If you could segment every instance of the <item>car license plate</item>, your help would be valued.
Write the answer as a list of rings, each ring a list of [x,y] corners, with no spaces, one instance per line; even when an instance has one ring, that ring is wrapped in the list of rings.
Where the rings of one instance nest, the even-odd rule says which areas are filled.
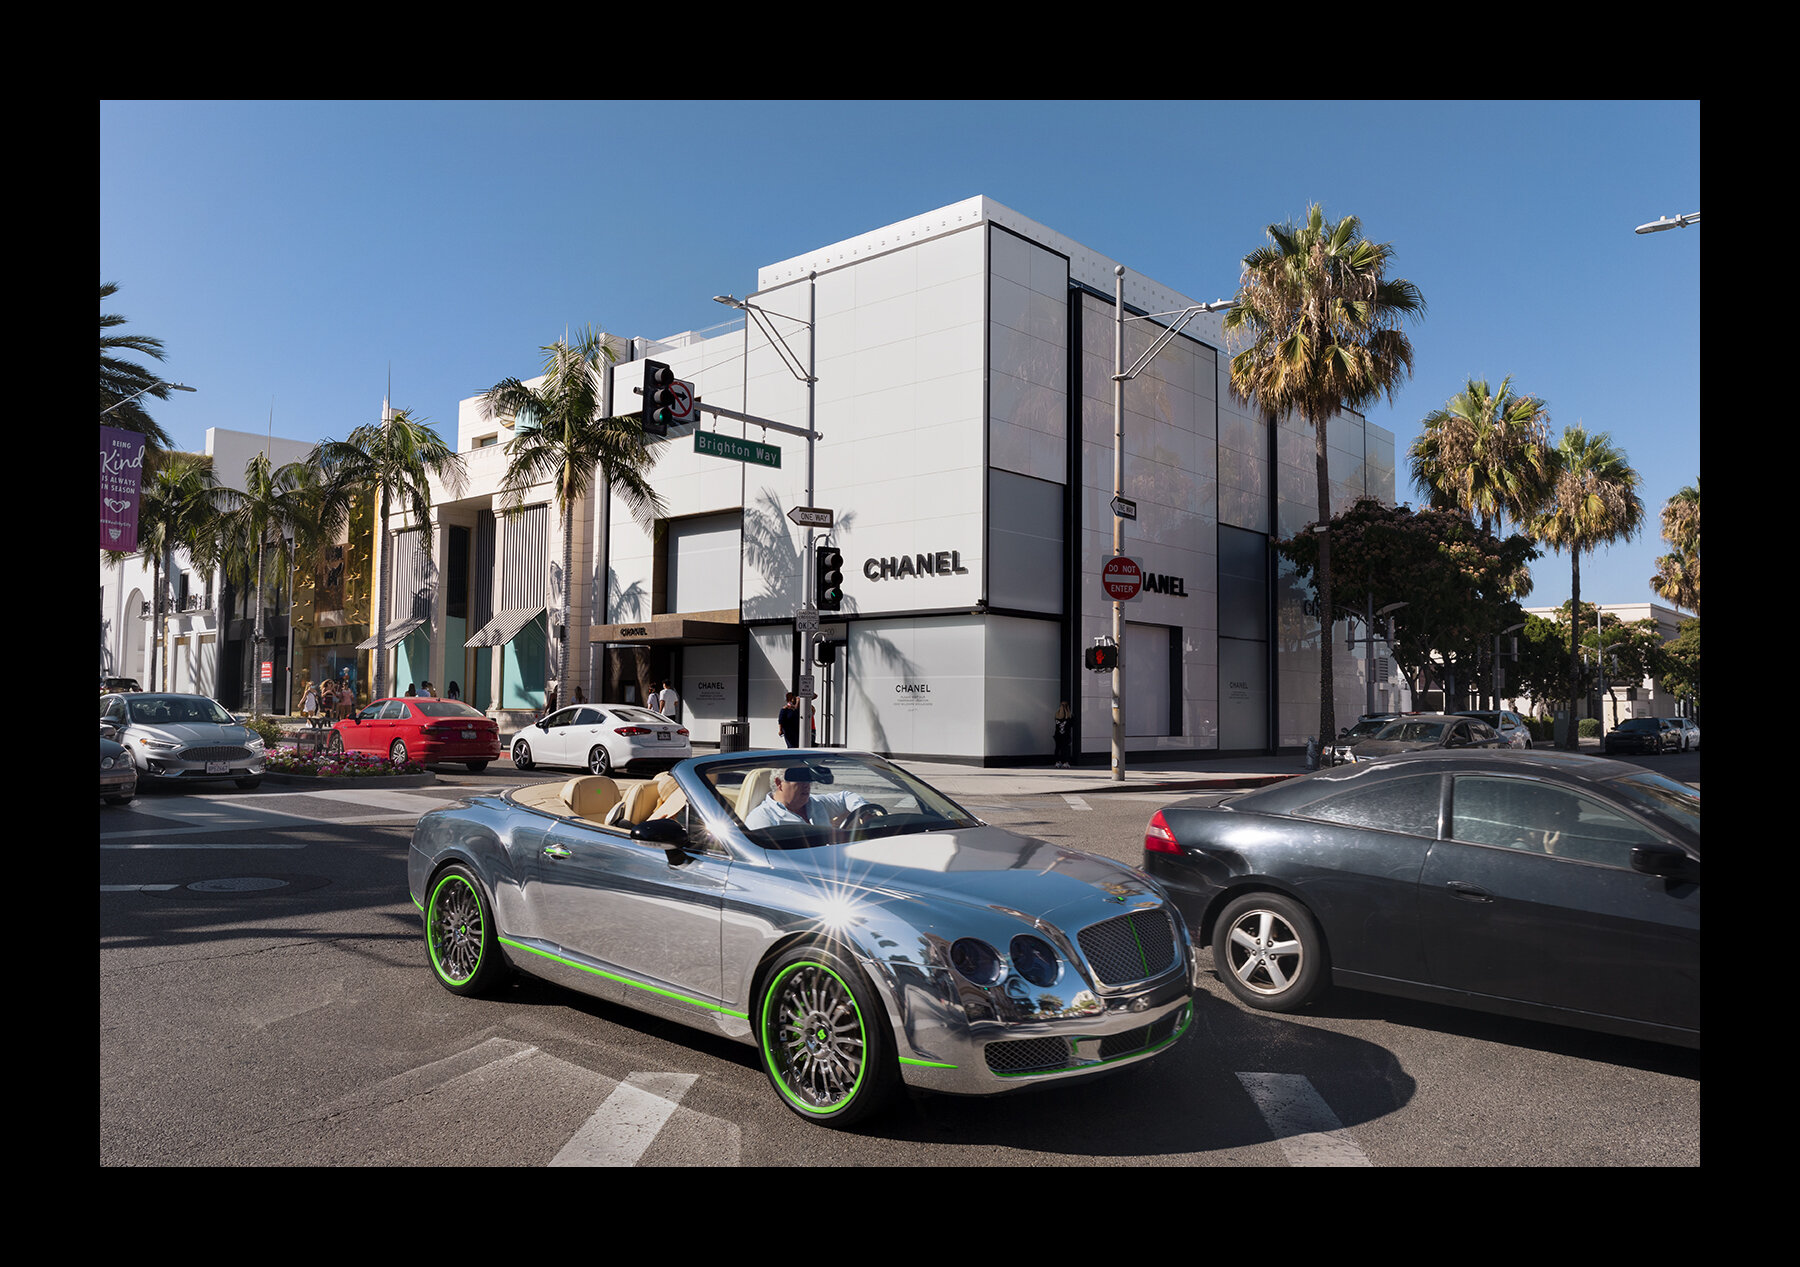
[[[461,737],[466,740],[473,740],[476,736],[476,732],[472,730],[465,730],[461,732]]]
[[[228,764],[223,761],[207,761],[205,769],[206,774],[224,774],[228,772]]]
[[[669,740],[671,736],[671,732],[667,731],[656,731],[656,738],[660,741],[665,741]]]

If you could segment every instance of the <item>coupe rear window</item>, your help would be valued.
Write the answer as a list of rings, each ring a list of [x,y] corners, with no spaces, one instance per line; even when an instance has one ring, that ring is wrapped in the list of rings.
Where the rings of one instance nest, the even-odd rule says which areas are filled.
[[[454,700],[429,698],[415,698],[409,702],[421,714],[428,717],[484,717],[481,712],[463,702]]]

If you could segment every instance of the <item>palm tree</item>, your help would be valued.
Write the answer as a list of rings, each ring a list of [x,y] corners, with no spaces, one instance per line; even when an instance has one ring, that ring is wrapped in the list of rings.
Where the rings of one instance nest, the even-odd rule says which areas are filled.
[[[1412,372],[1412,347],[1398,322],[1424,312],[1424,297],[1410,281],[1383,277],[1394,252],[1389,244],[1372,243],[1360,236],[1360,220],[1349,215],[1334,224],[1325,219],[1321,205],[1312,205],[1303,224],[1272,225],[1266,230],[1271,243],[1244,256],[1241,287],[1223,325],[1249,345],[1230,362],[1230,385],[1241,398],[1255,401],[1270,424],[1286,413],[1298,414],[1314,429],[1317,507],[1321,523],[1332,518],[1326,424],[1341,409],[1359,409],[1385,393],[1391,401],[1402,378]],[[1326,633],[1320,640],[1320,739],[1326,743],[1335,733],[1331,638],[1332,601],[1329,535],[1321,535],[1315,586]]]
[[[276,469],[266,453],[259,453],[246,464],[242,489],[221,489],[218,495],[222,509],[216,524],[219,555],[228,575],[240,586],[248,585],[254,571],[255,637],[259,654],[264,637],[264,580],[266,567],[279,573],[294,555],[294,543],[315,534],[321,501],[315,481],[303,463],[290,463]],[[253,689],[252,717],[262,717],[262,696],[259,686]],[[271,548],[275,551],[272,563],[266,559]]]
[[[387,695],[387,636],[391,558],[388,525],[392,500],[398,496],[419,526],[418,547],[427,550],[432,536],[430,478],[436,476],[454,493],[460,493],[465,483],[464,462],[424,419],[413,419],[408,410],[384,410],[384,421],[355,428],[344,441],[323,440],[305,461],[316,470],[328,502],[341,502],[352,496],[374,496],[378,504],[378,539],[381,559],[380,582],[373,600],[376,629],[372,699]]]
[[[480,398],[483,418],[512,420],[514,434],[505,447],[510,463],[501,484],[502,502],[510,511],[519,509],[529,488],[552,481],[562,527],[560,613],[556,679],[566,694],[569,678],[567,630],[571,588],[574,506],[593,490],[595,470],[600,471],[601,487],[618,493],[636,520],[648,530],[666,510],[648,478],[658,440],[644,436],[639,415],[602,416],[601,365],[616,358],[607,336],[588,326],[572,344],[567,338],[544,347],[544,378],[540,387],[530,388],[516,378],[503,379]]]
[[[1658,574],[1650,580],[1652,590],[1680,607],[1700,612],[1700,484],[1697,478],[1694,484],[1683,488],[1666,502],[1661,512],[1662,536],[1674,547],[1674,551],[1657,559]]]
[[[1437,504],[1456,506],[1497,536],[1508,516],[1521,523],[1541,509],[1550,462],[1547,438],[1548,409],[1539,397],[1513,394],[1509,375],[1494,392],[1486,380],[1467,379],[1465,389],[1423,419],[1424,430],[1410,450],[1413,482]]]
[[[109,335],[107,331],[127,321],[123,315],[104,313],[100,315],[100,353],[99,408],[102,413],[112,408],[105,420],[108,425],[145,434],[149,450],[168,449],[172,443],[169,437],[142,406],[144,395],[166,400],[170,390],[169,384],[153,387],[160,377],[134,362],[122,358],[120,353],[136,353],[163,360],[162,340],[146,335]],[[100,283],[99,298],[104,301],[119,290],[117,283]]]
[[[152,572],[152,621],[151,656],[147,689],[156,689],[157,664],[165,602],[162,579],[164,561],[171,549],[185,547],[198,567],[209,569],[214,558],[212,523],[217,513],[215,498],[217,488],[210,455],[164,450],[146,450],[145,481],[140,495],[137,556],[149,564]],[[132,556],[128,552],[103,552],[109,563],[118,563]]]
[[[1641,479],[1606,432],[1591,436],[1579,425],[1566,429],[1553,453],[1549,500],[1531,525],[1533,535],[1559,552],[1568,549],[1572,561],[1569,691],[1572,704],[1580,678],[1580,556],[1585,552],[1636,536],[1646,512],[1637,491]],[[1571,723],[1563,741],[1566,748],[1577,747],[1576,727]]]

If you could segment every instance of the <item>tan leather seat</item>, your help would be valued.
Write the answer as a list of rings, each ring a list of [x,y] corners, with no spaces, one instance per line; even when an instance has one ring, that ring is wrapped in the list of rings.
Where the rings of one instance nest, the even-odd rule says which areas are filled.
[[[564,784],[561,793],[561,800],[571,814],[597,822],[603,821],[608,811],[620,802],[620,791],[615,781],[608,776],[588,774],[572,778]]]
[[[768,795],[776,769],[767,767],[754,770],[745,780],[739,790],[735,806],[735,813],[740,822],[747,818],[752,809]]]
[[[624,795],[623,806],[618,817],[620,822],[643,823],[652,816],[661,798],[660,790],[654,781],[646,781],[633,786]]]
[[[678,786],[671,794],[663,799],[651,816],[656,819],[675,818],[688,806],[688,800],[686,794]]]

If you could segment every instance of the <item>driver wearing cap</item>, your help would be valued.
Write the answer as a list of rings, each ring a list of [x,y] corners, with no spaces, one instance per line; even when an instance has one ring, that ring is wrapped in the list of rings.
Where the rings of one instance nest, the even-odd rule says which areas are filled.
[[[795,766],[775,771],[768,795],[751,810],[745,820],[745,827],[754,830],[782,824],[808,823],[825,828],[832,827],[832,818],[872,804],[859,794],[849,791],[814,795],[811,790],[816,771],[806,766]]]

